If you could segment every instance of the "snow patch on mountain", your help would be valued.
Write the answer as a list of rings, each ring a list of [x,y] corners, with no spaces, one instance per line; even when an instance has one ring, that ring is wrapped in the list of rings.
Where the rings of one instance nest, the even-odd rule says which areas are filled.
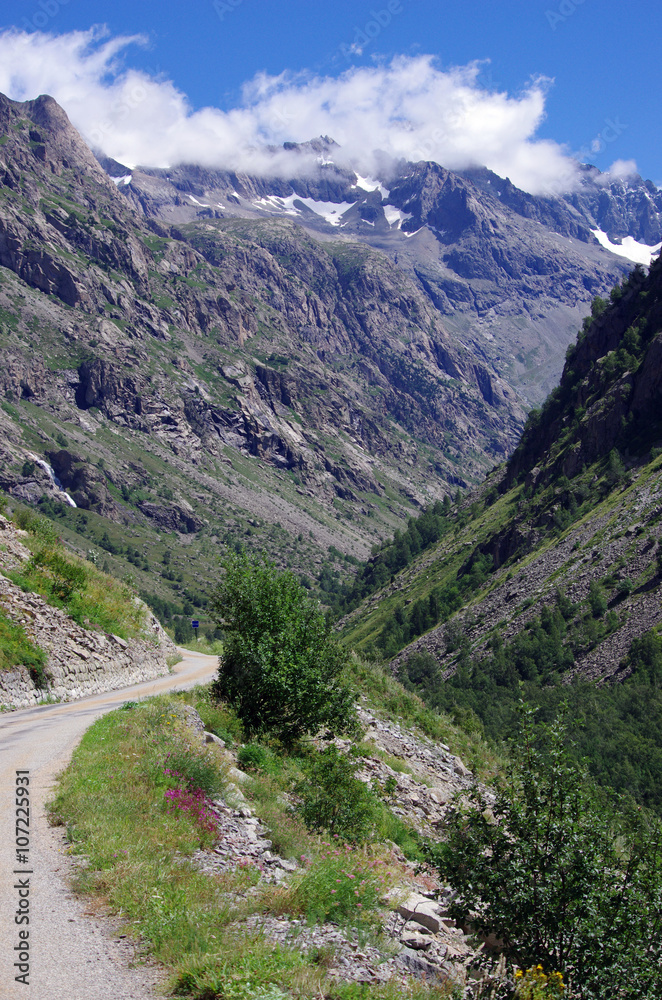
[[[120,186],[126,186],[131,183],[132,178],[132,174],[128,174],[123,176],[111,178],[118,188]]]
[[[662,250],[662,241],[654,246],[648,246],[635,240],[634,238],[629,236],[622,239],[621,244],[612,243],[606,233],[598,229],[590,230],[601,245],[608,250],[635,263],[650,266],[652,259]]]
[[[391,227],[396,226],[396,228],[401,228],[402,223],[413,217],[412,214],[403,211],[391,205],[384,205],[383,208],[386,219],[388,223]]]
[[[294,193],[286,198],[282,198],[274,195],[269,195],[256,200],[252,203],[256,208],[261,209],[278,210],[290,215],[297,216],[301,216],[301,210],[294,207],[294,202],[302,200]]]
[[[316,201],[310,198],[299,198],[298,200],[316,214],[324,218],[326,222],[335,226],[339,226],[341,217],[357,203],[337,203]]]
[[[354,186],[371,193],[374,189],[379,191],[381,197],[385,199],[389,197],[390,191],[384,187],[381,182],[370,177],[363,177],[355,173],[356,178],[356,182]]]
[[[271,195],[259,199],[253,203],[255,207],[260,208],[278,209],[286,214],[295,215],[302,215],[301,209],[295,203],[301,204],[333,226],[339,226],[341,217],[356,203],[338,203],[317,201],[311,198],[303,198],[294,194],[284,198]]]

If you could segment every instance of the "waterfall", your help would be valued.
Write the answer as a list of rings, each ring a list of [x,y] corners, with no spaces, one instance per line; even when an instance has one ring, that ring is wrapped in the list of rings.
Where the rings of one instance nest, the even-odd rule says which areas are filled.
[[[72,507],[76,508],[78,506],[73,499],[64,489],[59,479],[58,479],[49,463],[42,459],[35,456],[31,456],[35,463],[47,472],[52,482],[60,492],[64,500]]]

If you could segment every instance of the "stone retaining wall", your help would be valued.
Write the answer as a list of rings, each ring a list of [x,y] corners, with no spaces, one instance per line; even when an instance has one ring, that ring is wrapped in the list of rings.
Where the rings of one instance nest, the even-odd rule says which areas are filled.
[[[74,700],[90,694],[100,693],[158,677],[168,672],[166,656],[176,651],[174,645],[156,621],[152,620],[153,640],[132,640],[130,645],[119,637],[98,631],[87,630],[79,626],[64,612],[51,606],[37,595],[24,593],[0,574],[0,607],[14,620],[21,623],[32,640],[48,654],[46,670],[51,679],[46,690],[35,687],[27,669],[22,666],[9,670],[0,671],[0,708],[4,710],[29,707],[48,697],[64,701]]]
[[[79,626],[63,611],[50,605],[39,595],[24,592],[0,573],[0,607],[9,617],[23,626],[30,639],[48,654],[46,671],[50,678],[47,690],[36,687],[27,668],[21,666],[8,670],[0,670],[0,711],[33,706],[47,698],[67,701],[153,679],[169,672],[166,657],[176,651],[174,645],[147,607],[145,639],[132,639],[130,644],[117,636]],[[2,565],[19,565],[29,554],[21,542],[22,533],[0,515],[0,536],[2,544]]]

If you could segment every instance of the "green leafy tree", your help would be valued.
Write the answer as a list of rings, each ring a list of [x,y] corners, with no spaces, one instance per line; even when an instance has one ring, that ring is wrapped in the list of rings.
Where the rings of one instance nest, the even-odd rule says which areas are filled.
[[[494,934],[504,943],[507,959],[524,969],[540,963],[546,972],[561,971],[569,984],[571,997],[581,1000],[637,1000],[662,996],[662,829],[658,820],[643,818],[640,812],[624,818],[606,808],[585,783],[581,770],[572,762],[562,721],[546,726],[534,722],[532,710],[526,709],[509,779],[498,789],[493,802],[477,787],[468,805],[455,805],[447,815],[445,841],[429,850],[432,861],[458,893],[452,905],[452,916],[462,921],[470,920],[480,934]]]
[[[354,733],[358,728],[354,707],[354,694],[344,680],[348,655],[333,637],[318,604],[310,598],[292,573],[279,571],[268,561],[255,561],[242,554],[231,556],[224,562],[224,577],[210,596],[210,616],[225,632],[226,644],[213,690],[234,707],[249,735],[271,734],[287,746],[301,737],[325,729],[329,734]]]

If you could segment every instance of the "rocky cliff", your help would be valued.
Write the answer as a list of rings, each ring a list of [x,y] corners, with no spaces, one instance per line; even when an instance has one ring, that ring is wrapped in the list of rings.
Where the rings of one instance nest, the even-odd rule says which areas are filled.
[[[559,379],[565,350],[592,298],[608,290],[633,264],[618,255],[618,244],[627,236],[643,246],[656,246],[662,239],[662,197],[653,184],[638,177],[614,178],[588,166],[581,169],[579,190],[567,195],[531,196],[484,168],[455,173],[435,163],[386,164],[381,180],[361,177],[333,164],[334,144],[318,139],[318,173],[288,180],[247,176],[183,165],[166,170],[132,170],[105,159],[101,161],[118,182],[120,192],[146,217],[178,225],[191,220],[289,218],[319,239],[354,241],[381,250],[406,273],[442,316],[448,328],[532,403],[541,402]],[[595,235],[598,231],[610,238],[616,251],[605,249]]]
[[[55,102],[44,97],[22,104],[0,99],[0,391],[4,397],[0,484],[20,501],[63,503],[62,493],[40,462],[47,462],[77,507],[58,510],[81,545],[102,546],[114,557],[132,556],[142,587],[152,586],[143,565],[159,543],[184,538],[188,551],[165,572],[185,577],[174,582],[161,574],[156,593],[181,600],[188,580],[209,577],[219,541],[247,539],[308,573],[319,573],[330,549],[355,558],[416,506],[474,480],[515,446],[525,415],[516,395],[489,362],[466,348],[446,330],[438,310],[413,279],[383,253],[357,242],[311,233],[289,219],[210,217],[172,227],[138,212],[90,153]],[[330,571],[343,571],[342,559]]]

